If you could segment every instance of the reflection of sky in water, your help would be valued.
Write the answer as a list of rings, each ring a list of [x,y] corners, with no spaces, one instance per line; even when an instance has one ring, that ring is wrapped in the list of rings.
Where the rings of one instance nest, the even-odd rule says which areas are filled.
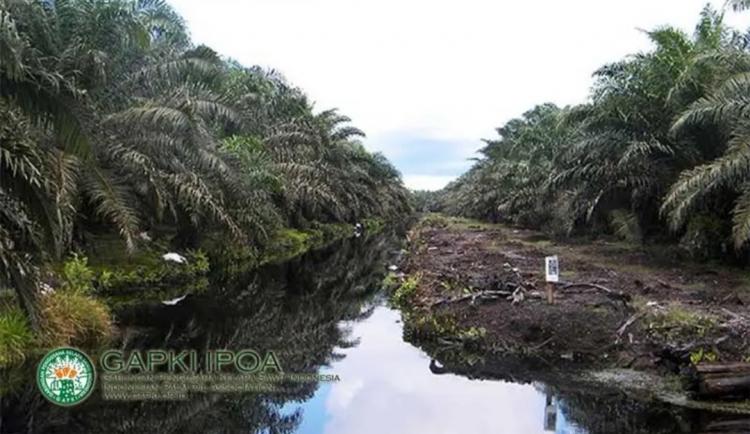
[[[503,382],[472,380],[450,374],[434,375],[428,368],[430,359],[421,351],[402,340],[400,318],[398,312],[380,306],[367,320],[352,324],[352,338],[360,338],[360,345],[343,351],[347,357],[322,371],[336,373],[341,377],[341,382],[322,384],[312,399],[302,404],[303,420],[298,430],[299,434],[350,434],[475,433],[545,433],[546,396],[529,385],[521,385]],[[557,420],[553,422],[557,433],[575,433],[580,432],[567,424],[561,412],[555,411]],[[286,407],[292,411],[297,405]]]

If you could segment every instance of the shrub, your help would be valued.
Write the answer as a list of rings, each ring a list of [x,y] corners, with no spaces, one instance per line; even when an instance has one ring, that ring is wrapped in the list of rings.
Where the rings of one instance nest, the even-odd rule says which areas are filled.
[[[0,312],[0,368],[19,363],[24,361],[27,351],[31,348],[34,338],[25,315],[17,308],[10,308]]]
[[[650,313],[648,318],[649,332],[654,336],[660,339],[671,341],[676,341],[693,340],[696,338],[704,338],[718,327],[718,321],[716,317],[708,314],[704,314],[692,311],[677,304],[669,306],[665,309]]]
[[[680,247],[686,251],[694,260],[703,260],[715,257],[719,257],[726,254],[731,243],[730,237],[731,233],[729,226],[716,216],[706,215],[699,215],[690,219],[686,229],[685,233],[680,240]]]
[[[610,225],[615,235],[622,240],[633,243],[641,243],[643,239],[643,233],[636,214],[630,211],[622,209],[617,209],[610,212]]]
[[[84,294],[90,294],[93,290],[94,272],[88,265],[88,260],[86,256],[75,254],[70,259],[64,263],[62,272],[64,280],[63,287],[67,290],[77,292]]]
[[[72,345],[91,347],[104,343],[111,334],[112,325],[110,311],[104,303],[90,296],[75,291],[61,290],[45,296],[40,299],[40,304],[42,320],[41,335],[42,345],[50,347]]]
[[[391,298],[393,304],[398,307],[405,308],[409,308],[412,301],[415,296],[417,287],[422,276],[416,275],[407,278],[394,292]]]

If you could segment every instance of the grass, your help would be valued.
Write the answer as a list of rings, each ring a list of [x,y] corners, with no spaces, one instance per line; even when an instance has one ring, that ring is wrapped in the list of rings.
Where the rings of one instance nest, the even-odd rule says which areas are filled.
[[[461,230],[472,229],[476,230],[501,229],[506,227],[504,225],[484,222],[476,220],[460,217],[448,216],[437,213],[430,213],[422,218],[419,224],[420,226],[442,228],[453,228]]]
[[[647,315],[647,322],[650,333],[658,337],[669,341],[699,337],[704,337],[716,328],[719,323],[718,319],[711,315],[698,313],[685,308],[677,304],[673,304],[663,309],[651,311]]]
[[[420,339],[433,340],[439,338],[458,337],[461,333],[453,317],[444,313],[423,313],[416,316],[413,320],[404,322],[408,332],[415,338]]]
[[[75,345],[87,347],[99,345],[109,339],[112,331],[112,316],[108,307],[103,301],[91,295],[94,291],[97,283],[97,273],[88,265],[88,259],[84,256],[74,255],[62,265],[62,276],[60,287],[50,293],[40,296],[39,305],[41,316],[41,326],[39,336],[39,344],[44,347],[66,346]]]
[[[4,307],[0,313],[0,369],[12,365],[21,363],[25,360],[27,352],[34,346],[34,336],[24,315],[18,307]]]
[[[100,345],[106,342],[111,334],[112,328],[111,314],[109,308],[101,301],[90,296],[72,291],[59,290],[51,294],[44,296],[40,299],[40,306],[42,321],[40,339],[42,346],[46,347],[67,346],[72,345],[86,347],[92,347]]]
[[[408,309],[412,303],[416,294],[417,287],[421,278],[420,274],[407,277],[404,281],[393,293],[391,297],[391,302],[396,306],[403,309]]]
[[[388,291],[395,289],[399,286],[399,282],[398,275],[393,272],[388,272],[384,278],[382,282],[382,288]]]
[[[88,264],[86,257],[76,255],[64,263],[58,265],[59,283],[57,288],[39,296],[38,303],[40,318],[40,329],[36,332],[32,331],[25,315],[18,307],[15,298],[4,296],[0,302],[0,370],[21,365],[30,353],[60,346],[79,346],[88,348],[98,346],[108,341],[112,331],[112,316],[108,307],[103,301],[90,294],[94,291],[96,274]]]

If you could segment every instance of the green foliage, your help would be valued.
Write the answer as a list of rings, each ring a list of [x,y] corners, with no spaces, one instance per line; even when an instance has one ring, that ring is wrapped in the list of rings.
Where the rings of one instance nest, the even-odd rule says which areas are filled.
[[[46,348],[61,346],[74,346],[92,347],[106,343],[112,334],[112,323],[110,310],[102,301],[76,291],[66,290],[59,290],[54,293],[42,296],[40,300],[42,323],[40,337],[41,345]]]
[[[750,90],[750,56],[744,35],[725,26],[722,13],[706,5],[691,36],[667,25],[644,33],[655,48],[601,67],[596,73],[590,100],[579,106],[559,108],[551,104],[540,105],[496,129],[500,138],[488,140],[481,157],[469,171],[440,193],[440,208],[448,213],[547,229],[557,234],[609,232],[634,243],[650,236],[663,238],[670,230],[695,250],[704,250],[703,257],[727,255],[728,251],[703,243],[723,231],[724,222],[730,222],[735,248],[742,249],[750,239],[750,147],[750,110],[746,96]],[[718,225],[702,225],[694,216],[710,214],[722,222]],[[744,9],[744,2],[732,2],[734,9]]]
[[[454,317],[450,314],[438,312],[410,311],[403,311],[405,332],[409,339],[415,339],[420,341],[448,343],[452,345],[454,344],[461,348],[470,349],[477,349],[481,347],[486,337],[487,331],[482,327],[477,327],[461,328]]]
[[[208,281],[207,277],[210,267],[208,255],[201,250],[185,252],[186,263],[178,263],[163,260],[159,255],[153,252],[147,254],[151,260],[141,260],[137,263],[130,266],[120,263],[111,264],[112,269],[105,265],[98,266],[98,273],[95,283],[98,293],[104,296],[110,303],[119,307],[147,301],[159,301],[184,295],[188,293],[196,293],[204,291],[208,288]]]
[[[714,352],[710,351],[706,351],[702,348],[698,349],[698,350],[691,352],[690,356],[690,360],[693,365],[696,365],[702,362],[706,362],[710,363],[718,360],[718,356]]]
[[[610,214],[611,223],[614,233],[623,240],[635,243],[640,243],[642,240],[642,231],[639,224],[637,216],[635,213],[619,209],[617,210],[613,210]]]
[[[387,291],[395,290],[399,286],[399,280],[396,273],[392,272],[388,272],[382,282],[382,287]]]
[[[67,290],[84,294],[88,294],[92,292],[94,287],[93,284],[95,275],[93,270],[88,265],[88,259],[84,256],[74,254],[70,259],[63,264],[62,276],[64,280],[63,287]]]
[[[719,257],[727,251],[727,247],[731,244],[730,233],[728,222],[715,215],[700,214],[692,216],[680,241],[679,246],[689,254],[693,259],[700,260],[707,260],[711,258]]]
[[[175,234],[181,248],[197,248],[207,234],[220,234],[226,242],[261,251],[282,227],[306,228],[314,221],[351,224],[366,218],[398,218],[412,210],[399,173],[382,155],[368,153],[359,140],[365,135],[334,109],[316,112],[304,93],[275,72],[227,61],[209,47],[192,44],[183,20],[166,1],[106,1],[73,0],[55,2],[0,0],[0,247],[0,285],[14,287],[25,312],[34,320],[34,294],[39,280],[36,268],[49,259],[59,261],[71,251],[83,250],[85,233],[107,230],[118,235],[131,255],[145,246],[144,230],[154,236]],[[125,277],[114,272],[98,280],[103,286],[114,287],[129,279],[153,282],[162,274]],[[72,263],[71,273],[80,273],[82,264]]]
[[[672,305],[664,309],[649,313],[648,320],[648,327],[649,333],[653,334],[663,340],[672,342],[705,337],[711,332],[715,330],[719,323],[715,317],[694,312],[680,306]]]
[[[246,246],[241,246],[220,242],[221,237],[203,245],[209,252],[212,263],[216,264],[216,268],[225,273],[230,273],[234,274],[248,271],[265,264],[283,262],[305,253],[313,249],[320,248],[339,240],[353,236],[353,228],[351,224],[313,222],[308,230],[300,230],[287,228],[275,231],[268,239],[263,249],[256,249]]]
[[[405,322],[405,332],[414,338],[421,340],[435,340],[439,338],[456,337],[462,334],[458,327],[454,318],[448,314],[436,313],[428,314],[412,314],[413,318],[408,318]],[[477,335],[481,332],[475,331],[470,335]]]
[[[391,296],[391,302],[396,306],[405,309],[410,309],[415,296],[417,288],[421,279],[421,275],[413,275],[406,278],[399,287],[395,290]]]
[[[447,217],[440,214],[429,214],[421,219],[419,223],[419,227],[423,227],[444,228],[448,226],[452,223],[451,219]]]
[[[413,207],[417,212],[426,213],[438,212],[441,208],[440,199],[440,192],[434,191],[417,190],[412,192],[412,197]]]
[[[486,336],[486,330],[482,327],[473,327],[473,326],[468,329],[461,330],[457,337],[466,343],[473,342],[477,343],[482,341]]]
[[[34,341],[34,337],[30,329],[28,321],[22,311],[17,308],[14,307],[10,308],[4,308],[0,313],[0,369],[23,362],[25,360],[27,352],[32,346]]]
[[[308,249],[308,246],[313,235],[310,233],[292,229],[283,229],[274,236],[272,245],[264,252],[264,256],[260,262],[272,263],[282,261],[287,258],[297,256]]]
[[[382,219],[378,218],[367,218],[362,221],[363,226],[366,233],[372,234],[381,232],[386,226],[386,222]]]

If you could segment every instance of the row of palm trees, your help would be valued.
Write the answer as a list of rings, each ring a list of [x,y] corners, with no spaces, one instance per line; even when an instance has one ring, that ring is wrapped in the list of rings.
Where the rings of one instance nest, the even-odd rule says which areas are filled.
[[[0,0],[0,286],[14,286],[28,312],[36,289],[35,276],[39,264],[50,259],[60,259],[80,243],[86,230],[116,230],[130,251],[136,250],[143,230],[176,229],[183,243],[194,243],[205,232],[221,232],[234,242],[261,246],[274,229],[284,226],[304,227],[314,221],[330,222],[353,221],[366,217],[393,217],[409,211],[408,196],[397,171],[382,155],[368,153],[360,142],[363,132],[348,125],[349,119],[333,110],[316,113],[304,93],[275,72],[225,59],[208,47],[192,45],[183,19],[163,0]]]
[[[549,103],[536,107],[498,129],[499,138],[487,140],[480,159],[465,175],[447,187],[442,196],[442,206],[453,213],[573,232],[609,231],[637,241],[647,237],[677,238],[697,252],[721,254],[746,247],[750,239],[750,71],[750,34],[731,29],[724,22],[724,12],[705,7],[692,36],[668,25],[645,33],[655,45],[652,51],[632,55],[596,70],[590,100],[582,105],[561,108]],[[730,2],[738,12],[750,6],[750,2]]]

